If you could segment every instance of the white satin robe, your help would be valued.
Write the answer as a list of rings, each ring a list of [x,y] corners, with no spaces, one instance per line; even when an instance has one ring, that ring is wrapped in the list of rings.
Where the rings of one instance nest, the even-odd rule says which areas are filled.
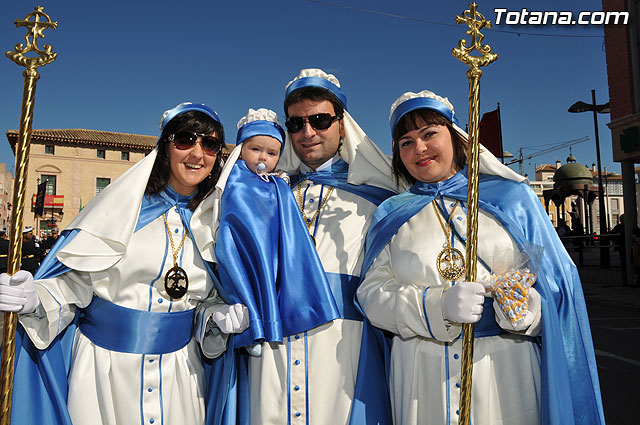
[[[110,351],[95,345],[77,329],[75,336],[69,382],[68,406],[72,422],[77,425],[168,424],[201,425],[205,421],[204,398],[204,378],[200,347],[195,337],[181,350],[161,355],[143,355]],[[43,349],[73,320],[76,309],[86,307],[95,296],[127,308],[156,312],[172,312],[183,311],[219,302],[211,279],[208,275],[190,237],[186,238],[177,262],[187,273],[190,282],[187,294],[181,300],[171,300],[164,290],[164,275],[174,264],[162,215],[132,235],[124,255],[115,265],[103,271],[95,272],[70,271],[54,278],[35,281],[35,287],[43,305],[36,314],[21,316],[19,320],[38,349]],[[172,207],[167,214],[175,248],[179,245],[185,230],[176,209]],[[226,336],[218,333],[217,337],[205,338],[208,357],[215,357],[225,349]],[[167,328],[168,335],[173,329]]]
[[[436,267],[436,257],[443,247],[446,239],[433,207],[430,203],[402,226],[372,264],[356,296],[373,325],[394,333],[391,356],[390,387],[394,423],[398,425],[454,425],[458,423],[462,351],[461,326],[444,320],[440,301],[443,289],[451,284],[440,277]],[[540,348],[527,336],[509,333],[503,335],[475,338],[472,382],[471,425],[529,425],[540,424]],[[492,215],[479,211],[478,254],[493,270],[499,263],[510,264],[519,250],[512,238]],[[451,221],[462,238],[466,238],[467,212],[458,205]],[[490,273],[478,261],[477,270],[478,281],[487,281]],[[526,333],[535,336],[540,331],[541,319],[539,314]],[[450,213],[456,201],[444,197],[446,210]],[[464,245],[457,238],[453,245],[465,254]]]
[[[360,345],[363,323],[357,320],[338,319],[308,331],[285,338],[284,343],[262,343],[262,357],[249,357],[251,425],[279,424],[342,425],[349,421],[358,367]],[[326,272],[359,276],[363,257],[363,244],[371,217],[376,207],[367,200],[346,191],[334,189],[311,228],[316,240],[318,253]],[[303,181],[301,187],[306,216],[311,220],[329,187],[308,181]],[[297,185],[293,190],[299,203]]]

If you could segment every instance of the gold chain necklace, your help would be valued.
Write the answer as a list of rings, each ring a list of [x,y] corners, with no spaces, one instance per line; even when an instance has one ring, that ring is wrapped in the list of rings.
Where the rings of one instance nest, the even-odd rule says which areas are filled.
[[[185,270],[178,266],[177,261],[178,255],[182,247],[188,233],[186,227],[183,237],[176,251],[170,229],[167,221],[166,214],[163,214],[164,224],[165,224],[171,247],[173,259],[173,267],[167,271],[165,275],[164,284],[165,290],[172,299],[179,299],[186,294],[188,287],[188,278]]]
[[[301,188],[302,182],[300,182],[297,187],[297,191],[299,206],[301,212],[309,233],[314,244],[315,247],[316,241],[314,237],[311,232],[311,227],[313,223],[317,218],[320,212],[325,205],[334,187],[329,187],[329,188],[311,219],[308,219],[304,210]]]
[[[450,240],[451,232],[451,221],[453,214],[459,203],[459,201],[456,202],[450,214],[446,227],[436,204],[435,198],[432,202],[435,212],[445,235],[446,239],[443,250],[439,253],[436,261],[436,265],[439,273],[446,281],[454,281],[460,278],[463,274],[465,270],[465,261],[461,251],[452,247]]]

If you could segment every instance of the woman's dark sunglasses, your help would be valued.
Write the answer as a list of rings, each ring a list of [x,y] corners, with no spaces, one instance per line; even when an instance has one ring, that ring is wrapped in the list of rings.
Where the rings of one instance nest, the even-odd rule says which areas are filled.
[[[285,124],[290,133],[296,133],[302,130],[305,126],[307,121],[314,130],[326,130],[337,120],[342,119],[342,116],[332,116],[328,113],[320,113],[304,117],[292,117],[288,118]]]
[[[177,150],[187,150],[193,148],[197,142],[199,136],[201,139],[201,147],[204,153],[211,155],[216,155],[222,148],[222,142],[217,138],[209,135],[198,133],[183,131],[182,131],[169,135],[168,140],[173,143]]]

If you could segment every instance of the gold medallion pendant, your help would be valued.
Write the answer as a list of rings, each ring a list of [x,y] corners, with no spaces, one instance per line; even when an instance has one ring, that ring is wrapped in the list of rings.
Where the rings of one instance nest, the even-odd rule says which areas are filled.
[[[455,281],[462,277],[465,271],[465,261],[462,252],[452,246],[450,241],[451,237],[451,221],[453,214],[459,203],[459,201],[456,202],[449,216],[446,227],[440,215],[440,213],[434,199],[434,201],[432,201],[436,215],[439,221],[445,235],[445,241],[444,248],[438,255],[436,262],[437,269],[441,277],[448,281]]]
[[[317,220],[318,216],[325,205],[334,187],[330,187],[318,206],[318,208],[310,220],[305,213],[305,211],[303,203],[303,199],[301,189],[302,182],[299,182],[297,189],[297,195],[300,210],[304,221],[306,225],[312,241],[315,247],[317,247],[316,240],[311,229],[313,223]]]
[[[165,290],[170,297],[174,299],[179,299],[183,297],[186,293],[188,289],[188,278],[185,270],[175,264],[169,271],[165,274],[164,285]]]
[[[464,258],[461,251],[452,247],[448,244],[439,254],[437,258],[437,268],[439,273],[445,280],[452,281],[458,280],[463,275],[465,270],[464,265]]]
[[[187,293],[188,287],[188,279],[186,271],[182,268],[178,266],[177,261],[178,255],[183,246],[185,240],[188,233],[185,228],[185,231],[181,241],[177,249],[175,249],[173,240],[169,226],[166,218],[166,214],[163,214],[163,217],[171,248],[173,259],[173,267],[166,272],[164,282],[164,287],[167,294],[173,299],[180,299]]]

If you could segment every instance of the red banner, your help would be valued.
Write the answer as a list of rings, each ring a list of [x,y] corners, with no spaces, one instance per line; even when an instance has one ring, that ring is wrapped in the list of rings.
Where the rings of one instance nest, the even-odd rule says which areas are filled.
[[[500,112],[499,108],[495,110],[485,113],[482,117],[479,127],[479,142],[495,156],[502,159],[503,153],[502,138],[501,133]]]

